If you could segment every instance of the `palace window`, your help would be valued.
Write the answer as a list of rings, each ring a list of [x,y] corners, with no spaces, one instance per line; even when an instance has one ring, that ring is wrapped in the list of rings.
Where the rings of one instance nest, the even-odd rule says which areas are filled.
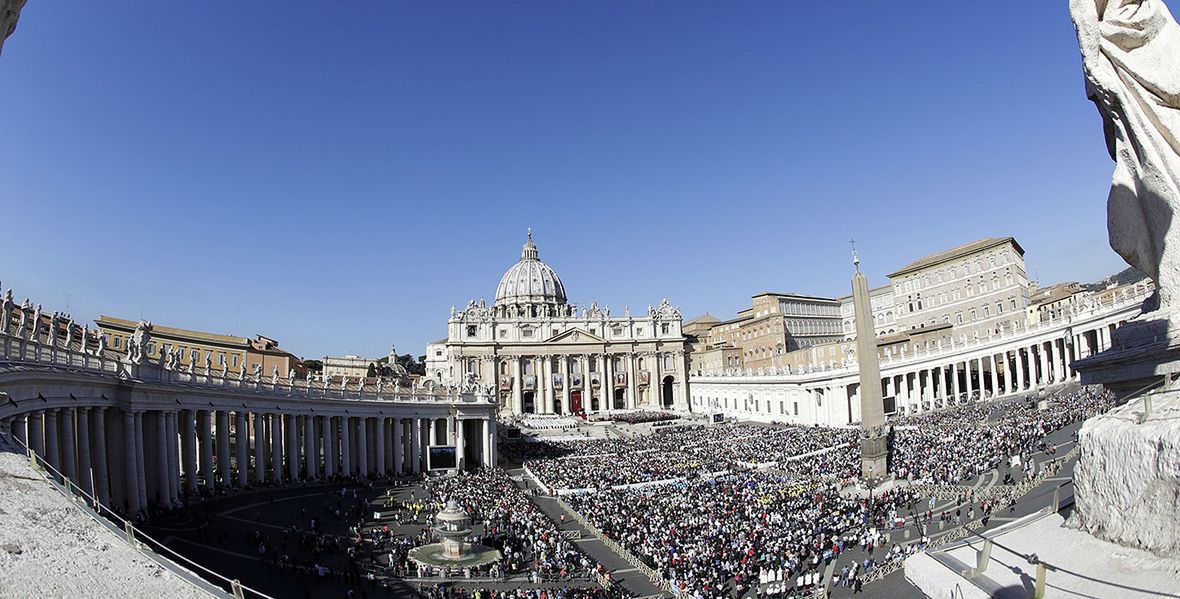
[[[237,368],[239,363],[239,356],[233,354],[232,358],[231,363],[232,361],[231,367],[233,368]]]
[[[466,336],[470,338],[476,336],[477,330],[477,325],[467,325],[466,330]]]
[[[670,331],[670,325],[667,323],[662,323],[661,326],[661,333],[664,334],[668,334]]]

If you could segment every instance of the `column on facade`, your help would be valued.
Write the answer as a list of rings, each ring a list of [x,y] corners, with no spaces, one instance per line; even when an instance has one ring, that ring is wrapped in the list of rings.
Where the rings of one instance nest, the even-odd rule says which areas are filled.
[[[361,416],[358,420],[357,440],[358,444],[358,465],[359,475],[363,478],[368,478],[370,471],[368,457],[368,442],[369,430],[368,418]]]
[[[599,406],[607,410],[613,410],[615,406],[614,401],[615,389],[613,377],[614,373],[613,362],[613,354],[604,353],[602,357],[603,368],[602,371],[603,400],[605,404]]]
[[[637,400],[638,396],[637,391],[637,358],[634,352],[627,353],[627,365],[626,369],[627,383],[627,400],[625,406],[629,409],[635,409],[637,406]]]
[[[583,354],[581,362],[581,366],[583,370],[582,407],[585,412],[590,413],[592,408],[593,386],[591,380],[591,372],[590,361],[595,358],[589,354]]]
[[[560,364],[560,373],[562,377],[561,402],[561,412],[564,414],[569,414],[571,410],[571,405],[570,401],[571,395],[571,381],[569,365],[569,354],[563,354],[559,356]]]
[[[125,411],[123,415],[123,438],[124,444],[123,451],[124,455],[123,480],[125,500],[128,515],[133,517],[143,507],[140,503],[140,496],[138,488],[138,477],[136,467],[137,444],[135,440],[135,417],[133,412]]]
[[[94,495],[98,502],[105,506],[109,506],[111,501],[110,482],[107,459],[106,442],[106,407],[97,407],[91,415],[91,458],[94,471]]]
[[[347,416],[341,417],[340,437],[341,460],[342,474],[346,477],[352,476],[355,472],[353,468],[352,433],[352,418]]]
[[[234,423],[235,431],[235,457],[237,464],[237,478],[236,483],[239,488],[244,488],[248,485],[249,465],[248,449],[249,441],[246,416],[245,412],[238,409],[235,413],[235,419]]]
[[[179,413],[182,420],[180,424],[183,474],[185,478],[184,485],[186,494],[193,495],[197,492],[197,469],[198,459],[196,454],[197,446],[197,431],[195,423],[195,414],[193,410],[184,410]]]
[[[231,472],[230,468],[231,464],[229,420],[229,413],[225,410],[219,410],[216,414],[216,424],[218,471],[222,485],[228,488],[231,483]]]
[[[553,413],[552,357],[549,355],[544,355],[539,358],[540,362],[540,373],[537,378],[537,396],[538,398],[535,402],[535,411],[540,414]]]
[[[909,373],[903,373],[900,375],[899,386],[900,384],[901,405],[906,407],[907,411],[912,404],[912,400],[910,396]]]
[[[523,371],[521,362],[522,358],[518,356],[511,357],[513,371],[512,398],[512,413],[521,414],[524,412],[523,407]]]

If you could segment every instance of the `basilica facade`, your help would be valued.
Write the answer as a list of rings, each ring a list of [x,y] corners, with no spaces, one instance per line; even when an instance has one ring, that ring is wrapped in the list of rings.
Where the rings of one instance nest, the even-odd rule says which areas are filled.
[[[665,300],[637,315],[625,308],[622,315],[611,316],[610,308],[596,303],[581,307],[568,302],[564,285],[555,271],[540,259],[530,232],[517,263],[505,272],[497,288],[494,303],[472,300],[461,311],[452,306],[445,345],[437,342],[427,350],[437,367],[428,369],[442,382],[471,381],[495,386],[503,415],[542,414],[582,414],[624,409],[652,409],[689,410],[686,345],[680,311]]]

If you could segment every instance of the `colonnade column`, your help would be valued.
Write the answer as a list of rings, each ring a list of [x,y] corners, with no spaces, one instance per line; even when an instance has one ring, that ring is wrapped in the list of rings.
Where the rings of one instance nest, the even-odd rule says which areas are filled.
[[[1026,359],[1021,347],[1015,350],[1016,354],[1016,362],[1018,378],[1018,391],[1026,391],[1029,387],[1027,380],[1026,369]]]
[[[45,411],[43,416],[45,436],[45,450],[42,456],[50,465],[60,470],[60,457],[58,420],[57,409],[50,409]]]
[[[286,455],[288,475],[291,482],[298,481],[300,472],[300,453],[298,445],[298,432],[296,424],[296,416],[291,414],[284,414],[283,419],[284,430],[286,437]]]
[[[490,418],[481,420],[481,431],[482,435],[481,439],[482,465],[486,467],[493,467],[495,462],[491,447],[491,433]]]
[[[953,396],[952,403],[957,404],[959,400],[960,392],[959,377],[958,362],[950,364],[952,381],[951,382],[951,388]]]
[[[155,418],[156,470],[156,500],[159,505],[164,506],[170,505],[170,495],[169,488],[171,475],[169,470],[170,466],[170,460],[167,453],[168,441],[168,432],[167,419],[165,413],[161,411],[154,412]]]
[[[91,455],[94,472],[94,495],[98,502],[106,506],[110,506],[110,491],[107,460],[106,445],[105,420],[106,407],[95,408],[91,420],[93,424],[91,439]]]
[[[230,449],[229,416],[228,412],[224,410],[219,410],[216,415],[216,421],[217,429],[216,433],[217,439],[218,468],[221,484],[227,487],[231,484],[230,471]]]
[[[313,480],[318,478],[318,455],[316,450],[315,417],[311,415],[304,415],[304,435],[303,444],[306,467],[306,476],[308,480]]]
[[[23,445],[28,446],[28,433],[27,435],[28,420],[25,413],[20,413],[13,419],[12,432],[15,438]]]
[[[403,472],[403,467],[402,460],[403,456],[402,447],[402,423],[400,418],[395,417],[390,420],[390,450],[392,462],[390,469],[390,474],[400,476]]]
[[[91,459],[90,408],[84,407],[76,409],[77,438],[79,487],[86,493],[94,497],[94,480]]]
[[[357,444],[357,452],[359,476],[362,478],[367,478],[369,473],[367,440],[368,432],[367,417],[358,417]]]
[[[999,389],[997,364],[994,354],[989,354],[988,356],[991,373],[990,372],[992,387],[992,392],[993,398],[1000,395]]]
[[[338,448],[336,436],[336,432],[335,417],[329,416],[323,417],[323,432],[325,440],[324,457],[324,476],[330,478],[335,476],[338,462]]]
[[[135,448],[135,470],[138,484],[137,493],[139,497],[139,505],[142,507],[147,507],[148,503],[146,479],[146,474],[143,419],[143,411],[133,411],[133,418],[134,424],[133,433]]]
[[[235,449],[238,472],[237,475],[237,487],[244,488],[248,485],[249,465],[249,458],[248,454],[249,438],[246,421],[246,416],[245,411],[235,411]]]
[[[139,501],[138,478],[136,464],[137,445],[135,439],[135,415],[129,411],[123,411],[123,443],[124,460],[123,477],[127,515],[132,518],[143,508]]]
[[[341,452],[342,474],[345,476],[352,476],[354,472],[352,465],[352,417],[346,416],[341,418],[341,438],[340,442]]]
[[[29,442],[28,445],[38,457],[41,460],[45,460],[45,455],[44,416],[44,412],[37,411],[30,414],[27,420]]]
[[[169,465],[169,500],[174,505],[179,505],[181,496],[180,467],[180,453],[178,427],[179,411],[168,411],[166,419],[168,431]]]
[[[60,469],[63,475],[76,483],[77,479],[75,429],[74,412],[72,408],[62,409],[58,417],[58,425],[60,430],[61,444],[61,464]]]
[[[254,465],[254,474],[253,479],[256,485],[265,482],[266,464],[266,453],[267,449],[265,443],[263,416],[260,412],[253,412],[252,417]]]
[[[457,456],[457,466],[460,471],[465,470],[466,464],[465,451],[466,453],[466,445],[464,421],[456,416],[454,419],[456,452]]]
[[[196,449],[197,445],[195,419],[194,410],[185,410],[180,413],[184,420],[181,427],[182,437],[182,454],[183,470],[185,477],[185,489],[187,494],[194,495],[197,489],[197,464]]]
[[[206,491],[211,492],[215,490],[213,467],[212,428],[212,417],[209,411],[203,410],[198,413],[197,420],[197,428],[199,429],[200,441],[200,469],[204,479],[204,487]]]
[[[411,418],[410,421],[411,428],[410,432],[411,466],[413,473],[420,473],[422,469],[421,441],[420,437],[421,433],[421,419],[417,418]]]
[[[282,481],[283,458],[282,445],[282,417],[278,414],[269,414],[265,416],[268,423],[268,433],[270,437],[271,450],[270,469],[270,481],[276,483]]]
[[[375,472],[378,477],[384,477],[386,472],[385,464],[386,460],[385,443],[385,418],[382,416],[377,416],[374,420],[374,443],[375,453],[374,468]]]
[[[974,391],[973,387],[972,372],[971,359],[964,360],[965,391],[969,400],[972,396]]]

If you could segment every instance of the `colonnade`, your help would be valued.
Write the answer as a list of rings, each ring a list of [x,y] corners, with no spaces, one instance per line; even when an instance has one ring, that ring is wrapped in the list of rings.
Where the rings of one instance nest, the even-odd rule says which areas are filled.
[[[1081,380],[1072,363],[1111,348],[1113,330],[1138,308],[1130,303],[1085,321],[1080,319],[1001,339],[994,342],[963,345],[909,356],[889,357],[881,361],[881,385],[888,412],[891,404],[897,414],[916,414],[974,400],[1008,396]],[[860,421],[859,378],[854,362],[843,368],[817,372],[746,375],[697,376],[692,379],[692,399],[695,410],[713,410],[742,419],[840,426]]]
[[[3,429],[87,493],[111,508],[133,516],[148,507],[178,507],[185,497],[259,485],[351,477],[381,477],[417,474],[430,467],[427,456],[430,445],[455,445],[458,469],[477,464],[494,466],[496,425],[490,415],[476,418],[454,414],[443,417],[420,416],[350,415],[207,409],[138,409],[114,405],[33,409],[4,418]]]

